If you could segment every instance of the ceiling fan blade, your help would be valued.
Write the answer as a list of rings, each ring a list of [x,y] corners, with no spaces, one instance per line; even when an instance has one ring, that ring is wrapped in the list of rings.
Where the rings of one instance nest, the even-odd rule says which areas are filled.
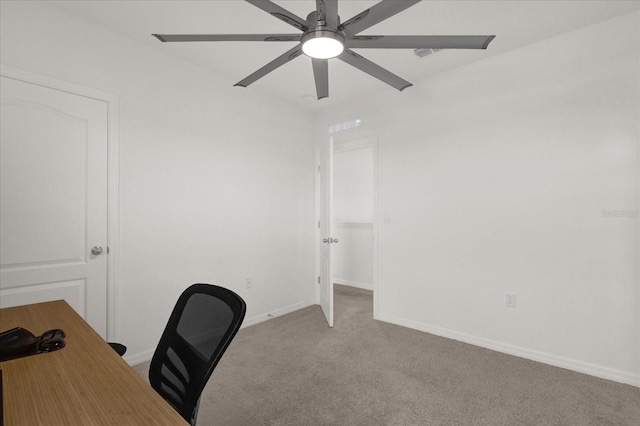
[[[360,32],[420,2],[420,0],[383,0],[370,8],[364,11],[343,23],[340,27],[348,37]]]
[[[444,49],[486,49],[489,44],[495,37],[495,35],[485,36],[477,36],[447,35],[445,36],[356,36],[346,41],[347,46],[351,48],[405,48],[416,49],[421,48]]]
[[[324,59],[312,59],[313,70],[316,88],[317,96],[318,100],[325,98],[329,96],[328,89],[328,60]]]
[[[166,34],[151,34],[163,42],[196,42],[203,41],[207,42],[212,41],[300,41],[301,34],[266,34],[226,35],[204,34],[174,34],[170,35]]]
[[[296,58],[302,54],[302,50],[300,45],[296,45],[296,46],[286,52],[269,63],[247,77],[234,85],[235,86],[247,87],[247,86],[261,78],[277,68]]]
[[[339,54],[338,58],[347,63],[376,78],[384,82],[401,91],[408,87],[412,86],[412,84],[372,62],[358,54],[346,48],[340,56]]]
[[[279,19],[297,28],[302,31],[305,31],[314,25],[270,1],[268,0],[244,0]]]
[[[335,29],[338,27],[338,11],[337,0],[316,0],[317,11],[318,17],[323,17],[328,27]]]

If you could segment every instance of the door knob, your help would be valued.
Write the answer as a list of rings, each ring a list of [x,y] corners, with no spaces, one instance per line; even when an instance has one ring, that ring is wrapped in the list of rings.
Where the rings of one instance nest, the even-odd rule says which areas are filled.
[[[103,251],[102,247],[96,246],[94,246],[91,250],[91,252],[92,254],[97,256],[103,253]]]
[[[334,243],[338,243],[338,239],[330,238],[325,238],[321,241],[323,241],[323,243],[330,243],[328,244]]]

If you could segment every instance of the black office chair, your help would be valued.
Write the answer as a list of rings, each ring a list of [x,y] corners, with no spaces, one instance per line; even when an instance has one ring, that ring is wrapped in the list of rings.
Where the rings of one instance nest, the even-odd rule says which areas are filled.
[[[220,359],[239,329],[246,313],[246,305],[242,298],[228,289],[208,284],[193,284],[182,293],[175,306],[151,361],[149,372],[150,384],[191,425],[195,425],[201,393]]]
[[[122,357],[126,352],[127,351],[127,347],[124,345],[119,343],[113,342],[108,342],[109,346],[111,346],[112,349]]]

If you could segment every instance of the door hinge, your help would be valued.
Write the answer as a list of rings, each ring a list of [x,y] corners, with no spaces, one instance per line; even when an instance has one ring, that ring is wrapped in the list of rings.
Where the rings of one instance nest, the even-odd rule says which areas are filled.
[[[319,276],[318,276],[318,283],[319,285],[321,281],[321,277]]]
[[[321,227],[321,223],[322,222],[318,221],[318,226],[319,230]]]
[[[317,172],[319,173],[321,169],[321,167],[319,164],[317,167]]]

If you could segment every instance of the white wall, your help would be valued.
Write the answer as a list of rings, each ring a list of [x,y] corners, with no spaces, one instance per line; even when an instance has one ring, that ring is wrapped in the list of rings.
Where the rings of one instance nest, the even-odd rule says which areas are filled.
[[[245,324],[314,303],[314,158],[310,115],[259,92],[237,88],[213,74],[148,47],[137,44],[43,4],[31,2],[1,2],[0,63],[117,95],[119,99],[120,196],[120,264],[117,339],[129,347],[128,360],[138,361],[150,356],[179,293],[193,282],[207,282],[225,286],[239,293],[247,302],[248,310]],[[244,289],[244,277],[253,277],[253,290]]]
[[[340,241],[331,247],[332,279],[333,283],[352,286],[368,290],[373,290],[373,223],[351,222],[337,222],[332,225],[331,235]]]
[[[344,222],[354,222],[371,223],[373,219],[373,148],[369,146],[355,148],[341,149],[337,143],[334,147],[333,166],[333,220]]]
[[[604,218],[603,209],[640,209],[639,190],[640,92],[640,15],[635,13],[491,58],[421,81],[414,81],[414,87],[397,94],[391,90],[320,114],[316,118],[316,141],[326,140],[326,125],[346,117],[361,116],[364,124],[358,134],[378,137],[379,262],[378,289],[380,319],[580,371],[640,386],[640,334],[639,217]],[[505,308],[504,298],[507,291],[517,293],[517,308]],[[391,223],[382,223],[385,210],[391,213]]]

